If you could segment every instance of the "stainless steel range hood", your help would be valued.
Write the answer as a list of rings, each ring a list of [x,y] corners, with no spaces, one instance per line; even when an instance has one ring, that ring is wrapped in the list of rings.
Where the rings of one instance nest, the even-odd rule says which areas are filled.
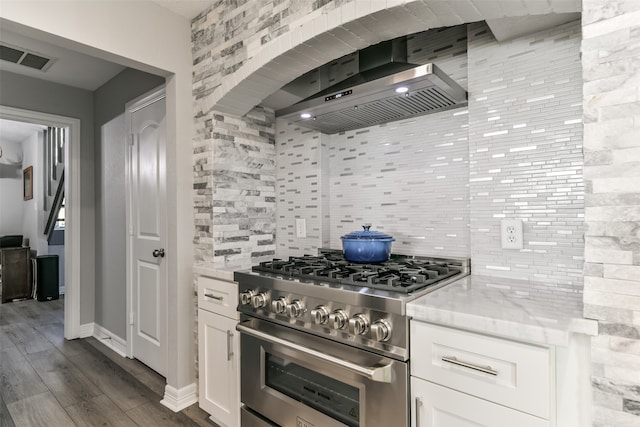
[[[380,64],[380,45],[370,47],[376,49],[376,58],[372,61],[366,50],[360,51],[360,73],[289,107],[276,111],[276,116],[298,124],[302,126],[329,134],[356,129],[465,106],[467,102],[467,91],[433,64],[416,65],[403,62],[390,61]],[[382,50],[388,49],[393,51],[387,58],[397,59],[398,45],[393,43],[390,47],[383,46]],[[373,66],[361,65],[365,63],[378,63]],[[406,59],[406,39],[404,53]]]

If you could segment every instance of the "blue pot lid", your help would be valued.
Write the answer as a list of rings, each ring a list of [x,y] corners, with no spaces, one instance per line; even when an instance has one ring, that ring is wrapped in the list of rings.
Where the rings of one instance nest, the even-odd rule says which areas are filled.
[[[377,231],[370,231],[370,225],[363,225],[363,231],[355,231],[347,234],[341,237],[341,239],[347,239],[352,240],[356,239],[367,240],[396,241],[393,237],[384,233]]]

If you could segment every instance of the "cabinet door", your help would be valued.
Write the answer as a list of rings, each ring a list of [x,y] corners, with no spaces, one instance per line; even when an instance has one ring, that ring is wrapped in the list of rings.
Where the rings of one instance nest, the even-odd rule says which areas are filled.
[[[412,403],[411,411],[412,415],[411,427],[546,427],[551,426],[547,420],[536,417],[481,399],[413,377],[411,377]]]
[[[238,321],[200,309],[198,313],[199,374],[199,404],[201,408],[210,414],[213,421],[225,427],[239,427],[240,402],[239,383],[239,334],[234,330]]]
[[[16,298],[30,298],[32,293],[31,276],[30,248],[7,248],[0,250],[0,264],[2,265],[1,276],[2,287],[0,285],[0,291],[3,303]]]

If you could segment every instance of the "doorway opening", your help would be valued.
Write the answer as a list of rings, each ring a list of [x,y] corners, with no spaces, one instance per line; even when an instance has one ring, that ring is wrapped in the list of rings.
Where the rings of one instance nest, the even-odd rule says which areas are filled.
[[[39,125],[67,130],[68,139],[60,150],[60,154],[64,159],[66,177],[64,181],[65,206],[64,213],[65,243],[63,253],[63,269],[65,273],[64,286],[64,337],[69,340],[83,336],[80,325],[80,265],[79,261],[81,252],[80,229],[80,211],[81,201],[79,159],[80,123],[78,119],[4,106],[0,105],[0,119]]]

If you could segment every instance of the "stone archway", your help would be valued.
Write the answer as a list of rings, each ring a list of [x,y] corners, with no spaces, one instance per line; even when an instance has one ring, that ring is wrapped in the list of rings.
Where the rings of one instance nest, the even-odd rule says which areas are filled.
[[[531,15],[580,11],[580,1],[553,2],[543,5],[533,0],[525,0],[508,10],[504,9],[504,2],[470,0],[447,2],[427,0],[399,1],[351,1],[328,11],[329,5],[304,14],[286,23],[276,37],[268,36],[270,41],[263,43],[265,36],[261,37],[259,45],[250,39],[253,34],[247,34],[247,41],[237,42],[221,50],[220,61],[232,55],[249,57],[235,66],[232,72],[223,77],[206,102],[213,110],[242,117],[266,97],[297,77],[334,59],[382,41],[430,29],[480,21]]]

